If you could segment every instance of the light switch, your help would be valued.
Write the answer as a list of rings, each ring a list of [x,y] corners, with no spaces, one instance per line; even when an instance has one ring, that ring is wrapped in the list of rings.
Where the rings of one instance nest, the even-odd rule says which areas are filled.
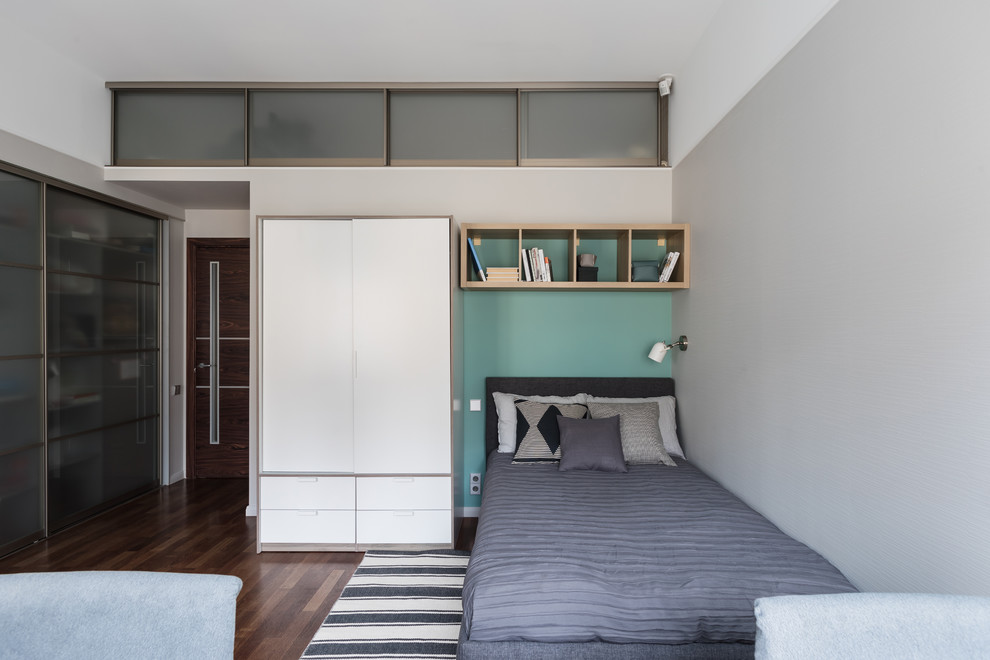
[[[469,402],[469,411],[481,411],[481,399],[471,399]]]

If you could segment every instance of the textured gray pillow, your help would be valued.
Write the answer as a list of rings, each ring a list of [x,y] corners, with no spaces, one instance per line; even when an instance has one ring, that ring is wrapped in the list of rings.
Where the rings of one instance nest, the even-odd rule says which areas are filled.
[[[618,416],[600,419],[573,419],[558,415],[561,456],[558,471],[581,470],[594,470],[608,472],[628,472],[623,454],[620,433],[620,421]]]
[[[612,403],[590,402],[588,408],[592,418],[603,418],[618,415],[620,419],[621,445],[626,462],[630,464],[661,464],[671,466],[677,466],[664,448],[659,431],[659,409],[657,403]]]

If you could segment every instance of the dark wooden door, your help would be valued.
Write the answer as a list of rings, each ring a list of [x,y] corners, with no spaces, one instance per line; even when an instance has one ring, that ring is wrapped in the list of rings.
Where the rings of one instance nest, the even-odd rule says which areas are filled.
[[[188,419],[187,450],[187,476],[191,478],[216,477],[247,477],[248,471],[250,381],[249,376],[250,336],[249,299],[249,239],[213,239],[197,238],[188,240],[188,381],[187,415]]]

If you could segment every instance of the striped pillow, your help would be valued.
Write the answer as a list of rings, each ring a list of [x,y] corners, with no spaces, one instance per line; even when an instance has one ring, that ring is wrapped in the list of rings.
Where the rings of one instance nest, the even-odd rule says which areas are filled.
[[[612,403],[588,402],[588,408],[592,418],[604,418],[618,415],[620,420],[620,429],[622,448],[626,462],[630,464],[661,464],[669,466],[677,466],[663,446],[659,429],[659,406],[655,403]]]
[[[577,419],[586,417],[588,410],[586,406],[578,404],[562,404],[544,403],[527,400],[518,400],[515,405],[517,412],[517,445],[512,464],[533,463],[558,463],[560,459],[560,434],[557,415]]]

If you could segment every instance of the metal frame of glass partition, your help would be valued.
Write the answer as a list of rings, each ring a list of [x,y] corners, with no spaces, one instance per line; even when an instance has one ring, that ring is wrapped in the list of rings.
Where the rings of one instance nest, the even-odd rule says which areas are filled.
[[[333,167],[433,166],[606,167],[668,167],[668,97],[659,94],[657,82],[580,82],[534,83],[274,83],[201,82],[173,83],[150,82],[108,82],[105,86],[114,93],[111,125],[113,164],[119,166],[256,166]],[[520,101],[522,92],[555,91],[604,91],[611,90],[650,90],[657,93],[657,158],[597,158],[529,159],[520,156],[524,153],[521,121]],[[281,91],[331,90],[336,91],[381,91],[385,107],[383,131],[384,152],[380,158],[253,158],[250,149],[250,94],[255,91]],[[116,103],[117,92],[141,92],[161,93],[220,92],[234,93],[239,91],[244,94],[244,157],[242,161],[118,159]],[[516,92],[516,162],[501,159],[393,159],[391,155],[390,124],[391,120],[390,98],[393,92],[449,93],[459,91],[468,93],[501,92]]]
[[[154,303],[157,319],[154,329],[156,336],[156,348],[142,351],[149,354],[153,353],[157,392],[161,394],[165,388],[163,368],[165,361],[163,340],[165,318],[163,313],[164,303],[162,296],[165,267],[163,257],[163,227],[167,217],[160,213],[1,161],[0,171],[39,183],[39,199],[40,265],[36,268],[41,272],[40,294],[40,344],[42,353],[34,357],[41,357],[39,392],[41,405],[38,442],[41,446],[39,485],[42,511],[42,531],[0,546],[0,555],[14,551],[39,539],[45,538],[55,531],[51,525],[49,493],[49,385],[47,376],[51,367],[48,332],[49,316],[49,276],[48,233],[49,227],[48,190],[52,189],[81,196],[90,200],[142,215],[155,221],[155,237],[157,268],[156,299]],[[151,452],[154,457],[154,484],[102,501],[98,505],[79,512],[69,520],[62,521],[59,529],[102,511],[145,492],[150,492],[162,484],[165,477],[162,473],[162,451],[166,416],[160,395],[155,400],[158,408],[157,413],[141,418],[146,421],[154,420],[157,437]],[[86,431],[90,433],[103,430],[95,427]]]

